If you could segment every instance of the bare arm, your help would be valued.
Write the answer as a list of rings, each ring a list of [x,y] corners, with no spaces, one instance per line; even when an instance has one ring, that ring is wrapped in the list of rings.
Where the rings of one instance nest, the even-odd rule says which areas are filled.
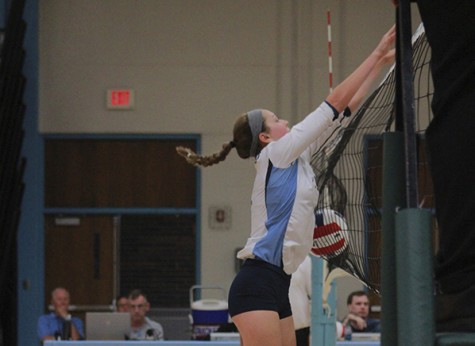
[[[396,33],[394,25],[382,38],[378,45],[373,51],[354,72],[349,75],[343,82],[339,84],[331,94],[327,97],[327,101],[340,113],[345,109],[369,75],[380,59],[384,57],[390,50],[395,40]]]
[[[358,108],[368,92],[370,88],[376,80],[380,73],[383,66],[390,64],[394,62],[395,54],[395,49],[393,48],[384,56],[380,59],[378,61],[353,97],[348,105],[349,109],[353,112]]]

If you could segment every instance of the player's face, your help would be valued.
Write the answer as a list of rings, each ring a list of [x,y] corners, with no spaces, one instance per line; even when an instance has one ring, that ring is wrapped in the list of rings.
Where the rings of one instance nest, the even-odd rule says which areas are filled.
[[[349,312],[359,316],[365,318],[368,316],[369,312],[369,300],[367,296],[363,295],[364,296],[354,296],[352,300],[352,302],[348,307]]]
[[[280,119],[272,112],[267,110],[263,110],[262,112],[264,119],[265,125],[268,130],[267,133],[271,140],[275,141],[279,139],[289,132],[289,128],[288,124],[289,124],[287,120]]]

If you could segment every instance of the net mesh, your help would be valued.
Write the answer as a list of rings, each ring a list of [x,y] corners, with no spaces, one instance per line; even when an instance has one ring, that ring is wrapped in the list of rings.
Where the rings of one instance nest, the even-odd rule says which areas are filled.
[[[329,208],[337,211],[344,216],[349,230],[348,246],[342,255],[336,256],[322,256],[333,266],[341,268],[361,281],[374,291],[380,293],[381,277],[380,271],[382,238],[381,231],[382,185],[382,158],[383,152],[382,137],[385,132],[394,131],[396,80],[394,66],[380,84],[359,109],[333,136],[312,158],[312,166],[318,178],[320,197],[317,209]],[[413,71],[415,120],[418,148],[418,165],[419,203],[429,208],[432,200],[431,182],[426,163],[423,146],[424,132],[432,117],[430,105],[433,92],[429,63],[430,50],[421,24],[413,36]]]

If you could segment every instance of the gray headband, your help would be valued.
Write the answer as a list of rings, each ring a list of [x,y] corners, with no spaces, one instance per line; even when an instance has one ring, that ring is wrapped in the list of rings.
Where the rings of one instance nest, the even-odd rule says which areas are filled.
[[[261,109],[250,110],[247,114],[249,126],[251,130],[252,136],[252,142],[250,150],[250,156],[256,157],[258,148],[259,138],[258,140],[259,135],[262,131],[263,123],[263,117]]]

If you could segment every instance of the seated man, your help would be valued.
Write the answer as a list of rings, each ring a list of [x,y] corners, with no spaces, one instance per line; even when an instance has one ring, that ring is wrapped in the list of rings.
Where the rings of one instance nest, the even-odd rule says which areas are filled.
[[[129,308],[128,297],[124,295],[120,295],[116,298],[115,303],[115,311],[118,312],[129,312]]]
[[[129,311],[131,318],[131,329],[128,338],[131,340],[164,340],[164,332],[162,326],[158,323],[145,316],[150,309],[150,305],[145,295],[139,290],[133,290],[129,295],[128,299],[129,301]]]
[[[51,296],[51,303],[54,307],[54,311],[48,314],[39,317],[37,330],[39,339],[42,341],[49,340],[79,340],[84,339],[84,332],[83,323],[79,318],[70,316],[69,311],[70,297],[69,292],[65,289],[60,287],[53,290]]]
[[[380,333],[380,319],[375,319],[369,318],[370,301],[367,293],[363,291],[356,291],[351,293],[348,297],[347,301],[347,305],[349,313],[342,322],[344,326],[351,326],[352,332],[355,333],[361,332],[368,333]]]

